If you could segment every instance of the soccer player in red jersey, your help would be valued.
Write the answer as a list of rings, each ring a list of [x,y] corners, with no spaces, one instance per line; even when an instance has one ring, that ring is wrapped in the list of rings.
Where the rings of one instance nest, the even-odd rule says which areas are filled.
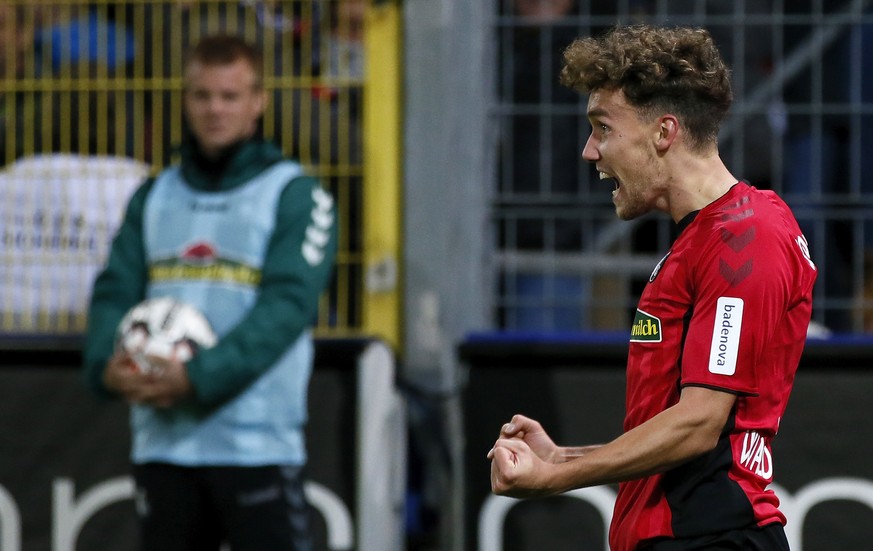
[[[716,133],[732,101],[729,72],[706,30],[641,26],[615,27],[602,37],[577,39],[565,50],[561,83],[588,95],[588,116],[593,129],[582,155],[596,166],[601,178],[614,181],[613,199],[618,217],[629,220],[654,210],[668,213],[678,226],[679,236],[655,268],[641,296],[629,339],[625,433],[607,444],[581,447],[558,447],[537,421],[516,414],[502,429],[490,453],[493,492],[516,497],[547,496],[586,486],[620,483],[609,538],[612,551],[740,550],[788,550],[778,499],[768,487],[773,477],[771,446],[788,400],[808,329],[816,271],[806,241],[787,205],[772,192],[760,190],[733,176],[718,155]]]

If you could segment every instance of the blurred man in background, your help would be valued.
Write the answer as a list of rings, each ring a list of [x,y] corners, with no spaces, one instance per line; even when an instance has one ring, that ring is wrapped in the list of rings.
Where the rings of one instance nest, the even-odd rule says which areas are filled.
[[[86,380],[96,393],[126,399],[132,406],[133,463],[144,551],[217,551],[225,541],[234,551],[313,550],[308,507],[304,493],[306,395],[312,368],[313,345],[309,328],[331,273],[337,244],[333,199],[314,178],[305,175],[300,165],[285,158],[276,147],[259,139],[259,126],[267,101],[262,79],[263,60],[259,52],[236,36],[218,35],[205,37],[193,48],[184,66],[184,111],[190,134],[181,150],[181,161],[144,184],[132,197],[122,226],[114,240],[106,268],[94,283],[84,355]],[[116,326],[129,309],[147,297],[169,296],[189,303],[205,314],[220,340],[185,363],[155,357],[160,369],[150,373],[131,368],[131,357],[114,349]]]

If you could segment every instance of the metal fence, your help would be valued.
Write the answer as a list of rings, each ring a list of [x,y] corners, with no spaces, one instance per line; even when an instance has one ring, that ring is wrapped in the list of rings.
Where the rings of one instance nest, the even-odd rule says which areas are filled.
[[[593,168],[580,159],[590,129],[585,116],[587,99],[562,88],[557,81],[561,51],[576,36],[596,34],[615,24],[637,22],[703,26],[710,31],[733,71],[735,102],[720,136],[720,151],[733,173],[759,187],[774,189],[792,206],[810,243],[820,274],[815,293],[814,322],[828,331],[858,333],[873,331],[873,86],[873,17],[870,0],[827,1],[821,0],[618,0],[499,0],[491,27],[497,47],[498,83],[489,117],[497,129],[498,170],[491,215],[496,227],[499,298],[495,314],[503,329],[536,330],[625,329],[641,288],[673,237],[672,221],[657,215],[626,223],[615,220],[608,187],[598,181]]]
[[[361,228],[362,176],[363,2],[358,0],[297,0],[276,2],[219,0],[4,0],[0,5],[0,227],[0,332],[4,335],[68,335],[82,332],[91,281],[102,263],[128,197],[145,176],[171,163],[184,132],[181,110],[183,51],[202,35],[215,32],[239,32],[264,51],[265,85],[272,97],[263,122],[263,137],[276,141],[287,154],[297,157],[333,191],[340,215],[340,247],[334,280],[320,307],[318,327],[323,331],[355,331],[361,325],[362,247]]]

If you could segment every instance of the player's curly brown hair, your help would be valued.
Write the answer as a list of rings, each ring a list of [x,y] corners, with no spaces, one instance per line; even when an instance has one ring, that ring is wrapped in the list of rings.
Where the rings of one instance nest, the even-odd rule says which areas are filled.
[[[696,150],[703,150],[715,144],[719,127],[727,113],[733,99],[729,70],[722,59],[708,31],[701,28],[677,27],[673,28],[644,25],[614,27],[602,36],[576,39],[564,52],[564,64],[559,79],[563,85],[585,94],[601,89],[621,89],[630,104],[638,108],[641,118],[648,119],[669,112],[677,116],[689,135],[689,146]]]

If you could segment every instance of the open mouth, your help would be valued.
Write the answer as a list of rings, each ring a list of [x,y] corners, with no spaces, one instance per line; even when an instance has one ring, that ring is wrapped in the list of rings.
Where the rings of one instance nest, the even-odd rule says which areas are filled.
[[[616,195],[620,187],[620,183],[618,179],[614,176],[608,173],[602,171],[598,171],[600,180],[605,180],[609,179],[613,180],[615,188],[612,193],[614,197]]]

